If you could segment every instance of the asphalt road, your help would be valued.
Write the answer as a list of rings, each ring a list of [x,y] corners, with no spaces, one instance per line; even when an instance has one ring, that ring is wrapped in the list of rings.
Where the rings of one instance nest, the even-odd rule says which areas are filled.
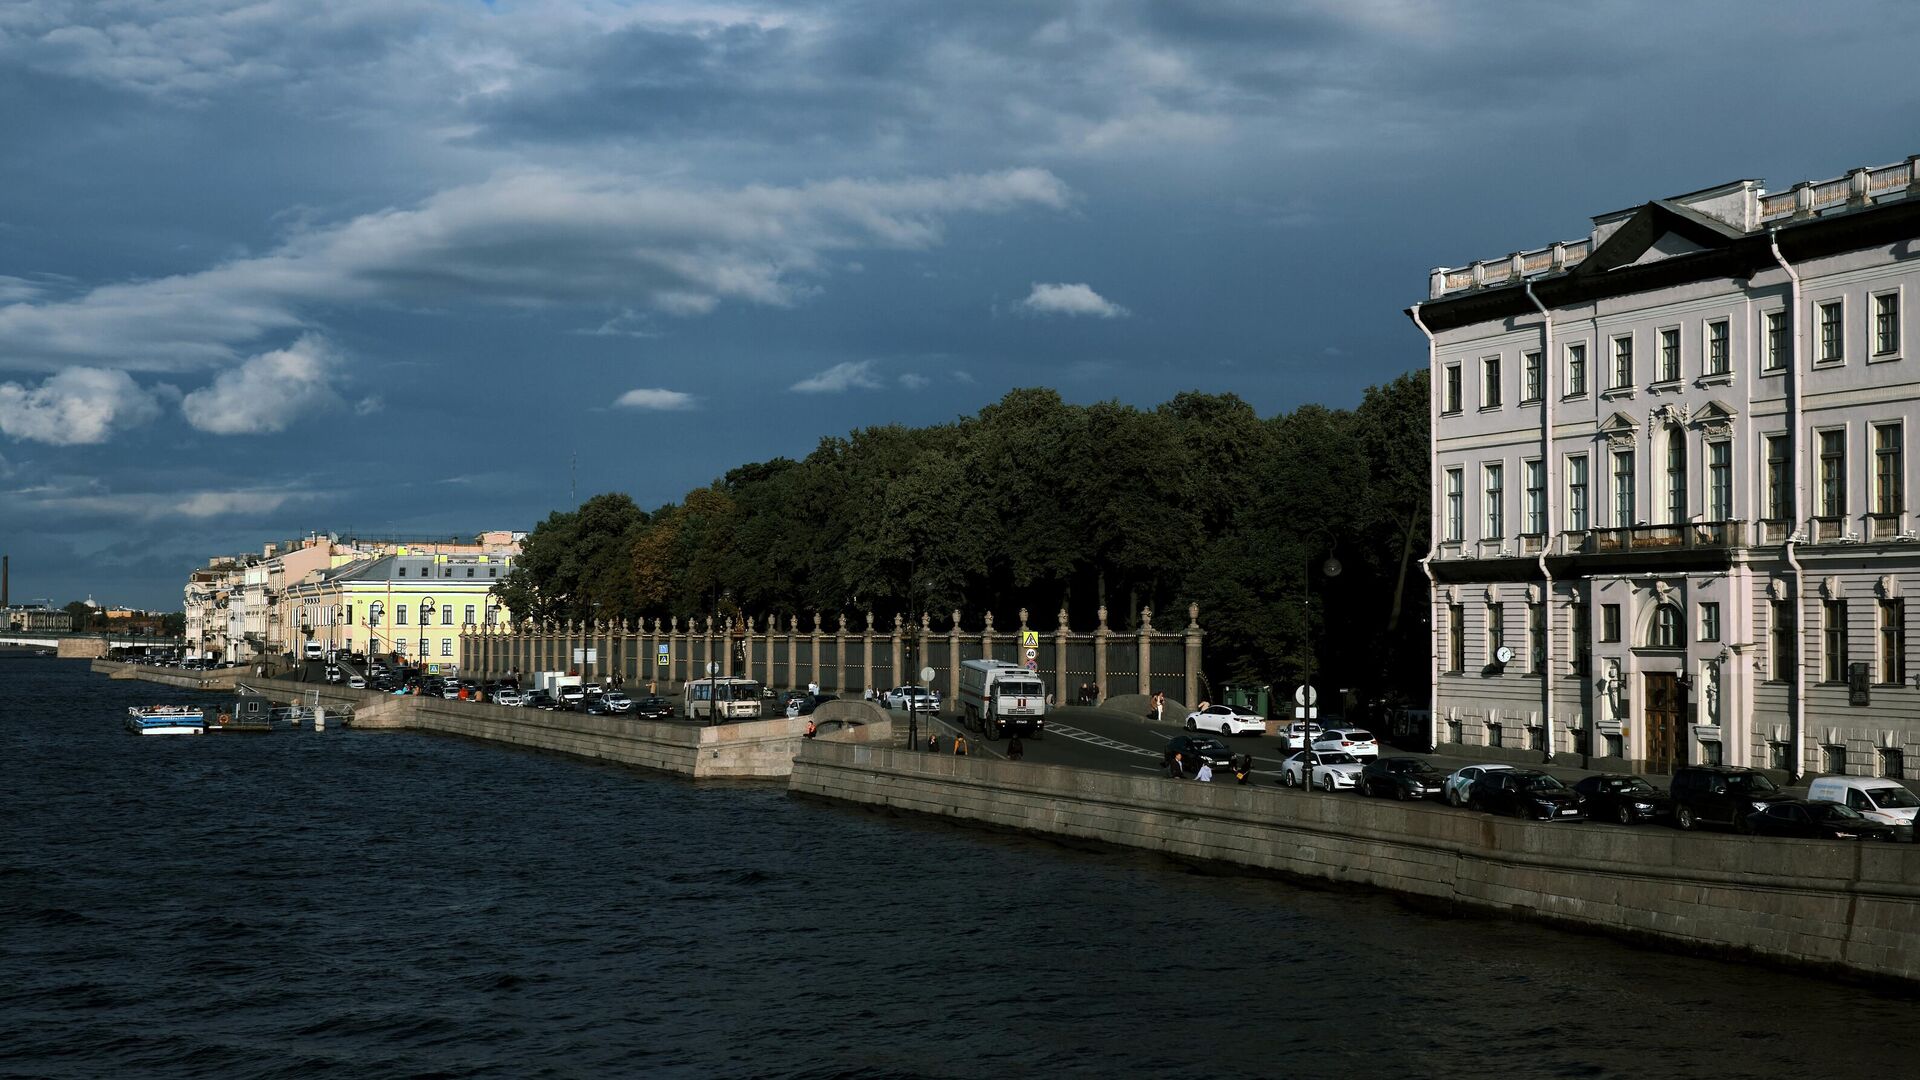
[[[1072,706],[1050,708],[1044,739],[1023,738],[1024,758],[1028,762],[1118,772],[1161,773],[1160,763],[1167,741],[1185,731],[1178,718],[1156,723],[1143,718],[1132,719],[1114,710]],[[1284,741],[1278,737],[1262,736],[1219,737],[1233,750],[1254,756],[1254,782],[1277,780],[1284,752]],[[965,735],[970,753],[1005,758],[1008,738],[990,742],[977,733],[962,730],[957,716],[942,716],[942,749],[949,753],[952,735]],[[922,744],[926,738],[923,717]]]

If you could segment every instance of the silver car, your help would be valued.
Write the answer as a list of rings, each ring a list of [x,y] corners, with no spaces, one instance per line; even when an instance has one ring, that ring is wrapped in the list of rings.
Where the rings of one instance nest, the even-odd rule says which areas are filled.
[[[1309,775],[1303,760],[1309,755],[1305,750],[1292,753],[1285,759],[1281,779],[1282,785],[1291,787],[1309,784],[1329,792],[1355,787],[1363,767],[1362,763],[1351,755],[1338,752],[1313,752],[1314,762]]]
[[[1462,767],[1450,774],[1444,783],[1443,788],[1446,800],[1451,806],[1462,807],[1467,806],[1468,792],[1475,780],[1490,772],[1513,770],[1513,765],[1489,763]]]

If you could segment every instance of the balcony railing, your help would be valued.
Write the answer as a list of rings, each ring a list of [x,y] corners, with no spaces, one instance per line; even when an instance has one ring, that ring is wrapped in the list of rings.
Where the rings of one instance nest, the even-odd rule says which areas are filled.
[[[1651,525],[1589,530],[1575,549],[1582,554],[1601,554],[1669,550],[1721,549],[1746,546],[1746,523],[1741,520],[1670,525]]]

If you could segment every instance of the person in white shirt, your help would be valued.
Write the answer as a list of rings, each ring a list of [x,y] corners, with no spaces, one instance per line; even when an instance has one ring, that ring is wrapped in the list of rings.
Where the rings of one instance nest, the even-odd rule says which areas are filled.
[[[1202,782],[1210,782],[1212,778],[1212,771],[1210,765],[1203,760],[1200,765],[1195,777],[1196,780]]]

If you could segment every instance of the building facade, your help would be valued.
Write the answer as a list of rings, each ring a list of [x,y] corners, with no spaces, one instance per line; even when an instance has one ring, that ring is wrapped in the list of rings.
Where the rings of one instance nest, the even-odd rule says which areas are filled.
[[[490,590],[512,570],[513,553],[447,554],[404,550],[400,553],[355,561],[309,577],[287,588],[286,599],[295,612],[300,639],[319,641],[325,649],[425,664],[441,671],[464,671],[463,636],[508,623],[511,617]]]
[[[1407,312],[1430,341],[1434,543],[1430,556],[1435,742],[1513,756],[1557,755],[1660,773],[1683,763],[1743,764],[1785,772],[1920,777],[1920,660],[1908,639],[1906,591],[1920,592],[1920,535],[1907,505],[1906,432],[1920,422],[1920,358],[1905,337],[1906,287],[1920,291],[1920,158],[1772,193],[1748,179],[1596,217],[1588,237],[1431,274],[1428,298]]]
[[[28,604],[0,608],[0,627],[15,632],[65,633],[74,630],[72,614],[64,609],[38,604]]]

